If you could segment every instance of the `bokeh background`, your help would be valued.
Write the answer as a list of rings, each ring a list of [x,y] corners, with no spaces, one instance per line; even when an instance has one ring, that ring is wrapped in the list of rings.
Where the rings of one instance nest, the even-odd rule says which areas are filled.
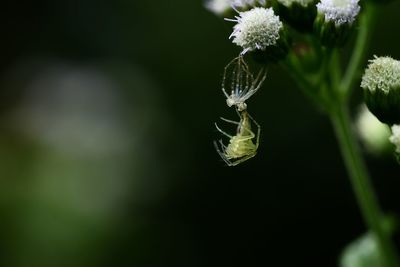
[[[262,126],[261,143],[257,157],[235,168],[226,167],[215,151],[211,141],[220,137],[212,124],[221,116],[234,119],[234,112],[226,107],[220,84],[223,67],[240,51],[227,40],[233,24],[223,21],[204,9],[201,1],[174,0],[168,1],[40,0],[36,1],[6,1],[0,10],[0,266],[15,267],[80,266],[194,267],[200,266],[337,266],[337,258],[344,246],[365,232],[329,122],[309,104],[290,79],[278,67],[271,67],[265,85],[249,103],[252,114]],[[385,211],[400,214],[400,170],[391,156],[377,157],[366,154],[368,165]],[[369,54],[400,56],[399,20],[400,2],[383,6],[370,46]],[[354,99],[354,106],[359,102],[359,90]]]

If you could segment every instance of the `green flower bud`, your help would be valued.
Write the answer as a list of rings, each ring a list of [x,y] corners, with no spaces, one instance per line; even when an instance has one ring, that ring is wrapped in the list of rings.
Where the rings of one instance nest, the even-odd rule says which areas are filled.
[[[358,4],[358,0],[321,0],[317,5],[317,17],[314,23],[314,27],[315,31],[320,38],[323,45],[332,47],[333,46],[340,46],[344,44],[350,34],[357,16],[360,10],[360,6]]]
[[[400,124],[400,62],[389,57],[375,57],[369,64],[362,79],[361,86],[364,90],[364,98],[367,105],[371,112],[382,122],[391,125],[396,124]]]
[[[316,15],[316,0],[277,0],[276,7],[277,13],[292,27],[297,30],[302,32],[311,31],[313,27],[313,23],[315,19]]]

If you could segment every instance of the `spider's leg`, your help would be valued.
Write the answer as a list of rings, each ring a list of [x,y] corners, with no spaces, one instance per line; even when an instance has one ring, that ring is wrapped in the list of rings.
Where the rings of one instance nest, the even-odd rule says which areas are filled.
[[[245,96],[246,92],[247,93],[250,88],[250,86],[251,82],[250,82],[252,78],[250,73],[246,71],[245,80],[245,87],[243,91]]]
[[[240,125],[240,123],[236,121],[231,120],[223,118],[224,117],[220,117],[220,119],[228,123],[235,124],[236,125]]]
[[[231,139],[232,138],[234,137],[231,135],[230,135],[218,127],[217,123],[215,123],[215,126],[218,131],[224,135]]]
[[[252,121],[256,126],[257,127],[256,142],[256,148],[258,148],[259,144],[260,137],[261,131],[261,127],[249,113],[247,113],[247,114]]]
[[[246,62],[242,59],[242,64],[241,71],[243,78],[242,91],[243,91],[242,95],[246,94],[246,92],[250,89],[250,85],[253,78],[248,66]]]
[[[225,153],[223,153],[218,145],[219,144],[215,141],[214,140],[214,145],[217,152],[219,154],[221,158],[228,166],[232,166],[232,162],[226,157]],[[222,149],[225,150],[221,139],[220,141],[219,141],[222,146],[223,146]]]
[[[250,139],[253,139],[255,136],[254,132],[251,129],[251,120],[253,120],[252,118],[247,111],[242,111],[239,115],[241,118],[240,125],[239,123],[238,130],[238,136],[242,142]]]
[[[243,56],[241,56],[239,60],[240,76],[240,90],[239,95],[240,97],[246,94],[246,93],[249,88],[249,72],[247,63],[244,60]]]
[[[268,71],[268,70],[264,68],[262,69],[261,69],[256,78],[253,82],[252,85],[253,90],[258,90],[262,85],[266,78]]]
[[[227,94],[227,93],[224,87],[222,87],[222,90],[224,94],[227,99],[231,97]]]
[[[227,99],[228,97],[229,99],[229,96],[226,91],[225,88],[226,74],[226,70],[225,68],[224,73],[221,86],[223,92]]]
[[[241,113],[244,113],[246,111],[239,111],[237,107],[235,110],[240,119],[241,122],[243,119],[243,117]]]
[[[252,96],[253,93],[251,92],[253,89],[254,85],[254,78],[247,65],[244,66],[246,67],[242,69],[243,75],[244,84],[242,87],[243,89],[240,94],[240,102],[243,103]]]
[[[241,128],[247,131],[249,133],[245,135],[242,130],[242,132],[239,136],[238,135],[236,140],[239,142],[242,142],[253,139],[255,137],[256,137],[254,133],[255,132],[253,132],[249,129],[247,127],[243,128]]]
[[[251,86],[246,94],[242,96],[242,100],[243,102],[250,98],[253,95],[258,91],[263,84],[263,83],[266,78],[266,71],[262,77],[261,74],[264,71],[260,71],[256,79],[257,80],[252,81]]]
[[[248,160],[248,159],[252,158],[257,154],[255,153],[249,155],[234,161],[235,162],[231,162],[232,165],[229,166],[235,166]]]
[[[240,61],[239,59],[236,67],[235,65],[235,71],[236,69],[235,76],[235,89],[234,91],[235,95],[239,95],[242,87],[241,82],[241,72]]]
[[[235,88],[236,66],[237,67],[235,63],[237,62],[238,58],[238,57],[232,60],[225,66],[224,71],[222,84],[222,88],[226,88],[227,83],[227,79],[229,78],[232,95],[234,94]],[[230,74],[229,76],[228,78],[228,74]],[[225,95],[228,97],[226,93]],[[231,69],[232,67],[232,71]]]
[[[225,146],[223,142],[220,138],[219,142],[224,153],[225,154],[227,148],[226,144]]]
[[[247,112],[246,111],[246,116],[248,116],[255,125],[259,128],[260,128],[260,126],[254,118]]]

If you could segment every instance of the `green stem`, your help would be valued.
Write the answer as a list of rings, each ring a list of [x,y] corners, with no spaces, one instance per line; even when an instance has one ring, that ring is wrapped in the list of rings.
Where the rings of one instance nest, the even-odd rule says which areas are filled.
[[[315,91],[316,91],[315,87],[312,84],[300,70],[295,66],[294,66],[290,60],[286,60],[286,61],[281,62],[280,66],[297,82],[297,84],[301,90],[316,106],[322,110],[323,110],[326,105],[317,95]]]
[[[369,228],[376,238],[385,266],[390,267],[399,267],[395,248],[390,238],[385,232],[381,224],[382,213],[378,204],[365,164],[362,159],[356,138],[355,137],[352,130],[349,113],[345,101],[339,105],[337,109],[331,111],[330,116],[341,150],[348,172],[350,176],[351,183],[364,219]]]
[[[370,4],[364,6],[364,10],[360,19],[358,34],[351,58],[346,71],[339,90],[343,93],[345,98],[347,98],[351,95],[354,84],[360,76],[360,69],[366,53],[369,41],[371,36],[374,19],[376,16],[376,9],[377,7]]]

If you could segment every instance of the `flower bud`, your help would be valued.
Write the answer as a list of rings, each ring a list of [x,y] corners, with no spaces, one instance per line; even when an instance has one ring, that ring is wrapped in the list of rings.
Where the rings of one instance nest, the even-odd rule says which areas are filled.
[[[389,127],[385,124],[381,123],[368,109],[365,105],[362,105],[358,114],[355,125],[358,134],[367,151],[371,154],[378,156],[390,151],[390,143],[388,140],[391,133]]]
[[[256,7],[249,11],[240,12],[236,19],[231,21],[237,22],[231,35],[230,38],[234,38],[232,42],[243,48],[242,54],[253,51],[263,52],[268,58],[279,59],[287,55],[288,48],[285,30],[282,22],[280,21],[279,16],[276,16],[272,8],[264,8]]]
[[[263,7],[267,6],[267,0],[206,0],[204,6],[210,11],[215,14],[219,16],[226,16],[233,15],[235,11],[234,9],[241,11],[245,11],[255,7],[261,6]]]
[[[367,105],[371,112],[382,122],[391,125],[396,124],[400,124],[400,62],[389,57],[375,57],[370,63],[365,71],[365,73],[362,78],[361,86],[364,90],[364,98]]]
[[[234,7],[239,10],[242,11],[247,11],[255,7],[266,7],[268,3],[272,0],[231,0]]]
[[[400,125],[393,125],[392,128],[392,134],[389,139],[391,143],[395,146],[395,154],[398,161],[400,164]]]
[[[216,15],[220,16],[224,16],[228,14],[231,11],[232,7],[232,0],[209,0],[204,3],[205,8]]]
[[[303,32],[312,30],[313,23],[315,19],[316,15],[316,8],[315,4],[316,0],[277,0],[276,8],[278,14],[294,28],[299,31]]]
[[[400,125],[393,125],[392,128],[392,134],[389,139],[392,144],[394,145],[396,150],[395,151],[399,156],[400,154]]]
[[[359,0],[321,0],[317,5],[317,17],[314,23],[314,28],[316,32],[320,37],[322,44],[326,46],[340,46],[344,44],[348,37],[353,27],[352,27],[360,10],[360,6],[358,4]]]

